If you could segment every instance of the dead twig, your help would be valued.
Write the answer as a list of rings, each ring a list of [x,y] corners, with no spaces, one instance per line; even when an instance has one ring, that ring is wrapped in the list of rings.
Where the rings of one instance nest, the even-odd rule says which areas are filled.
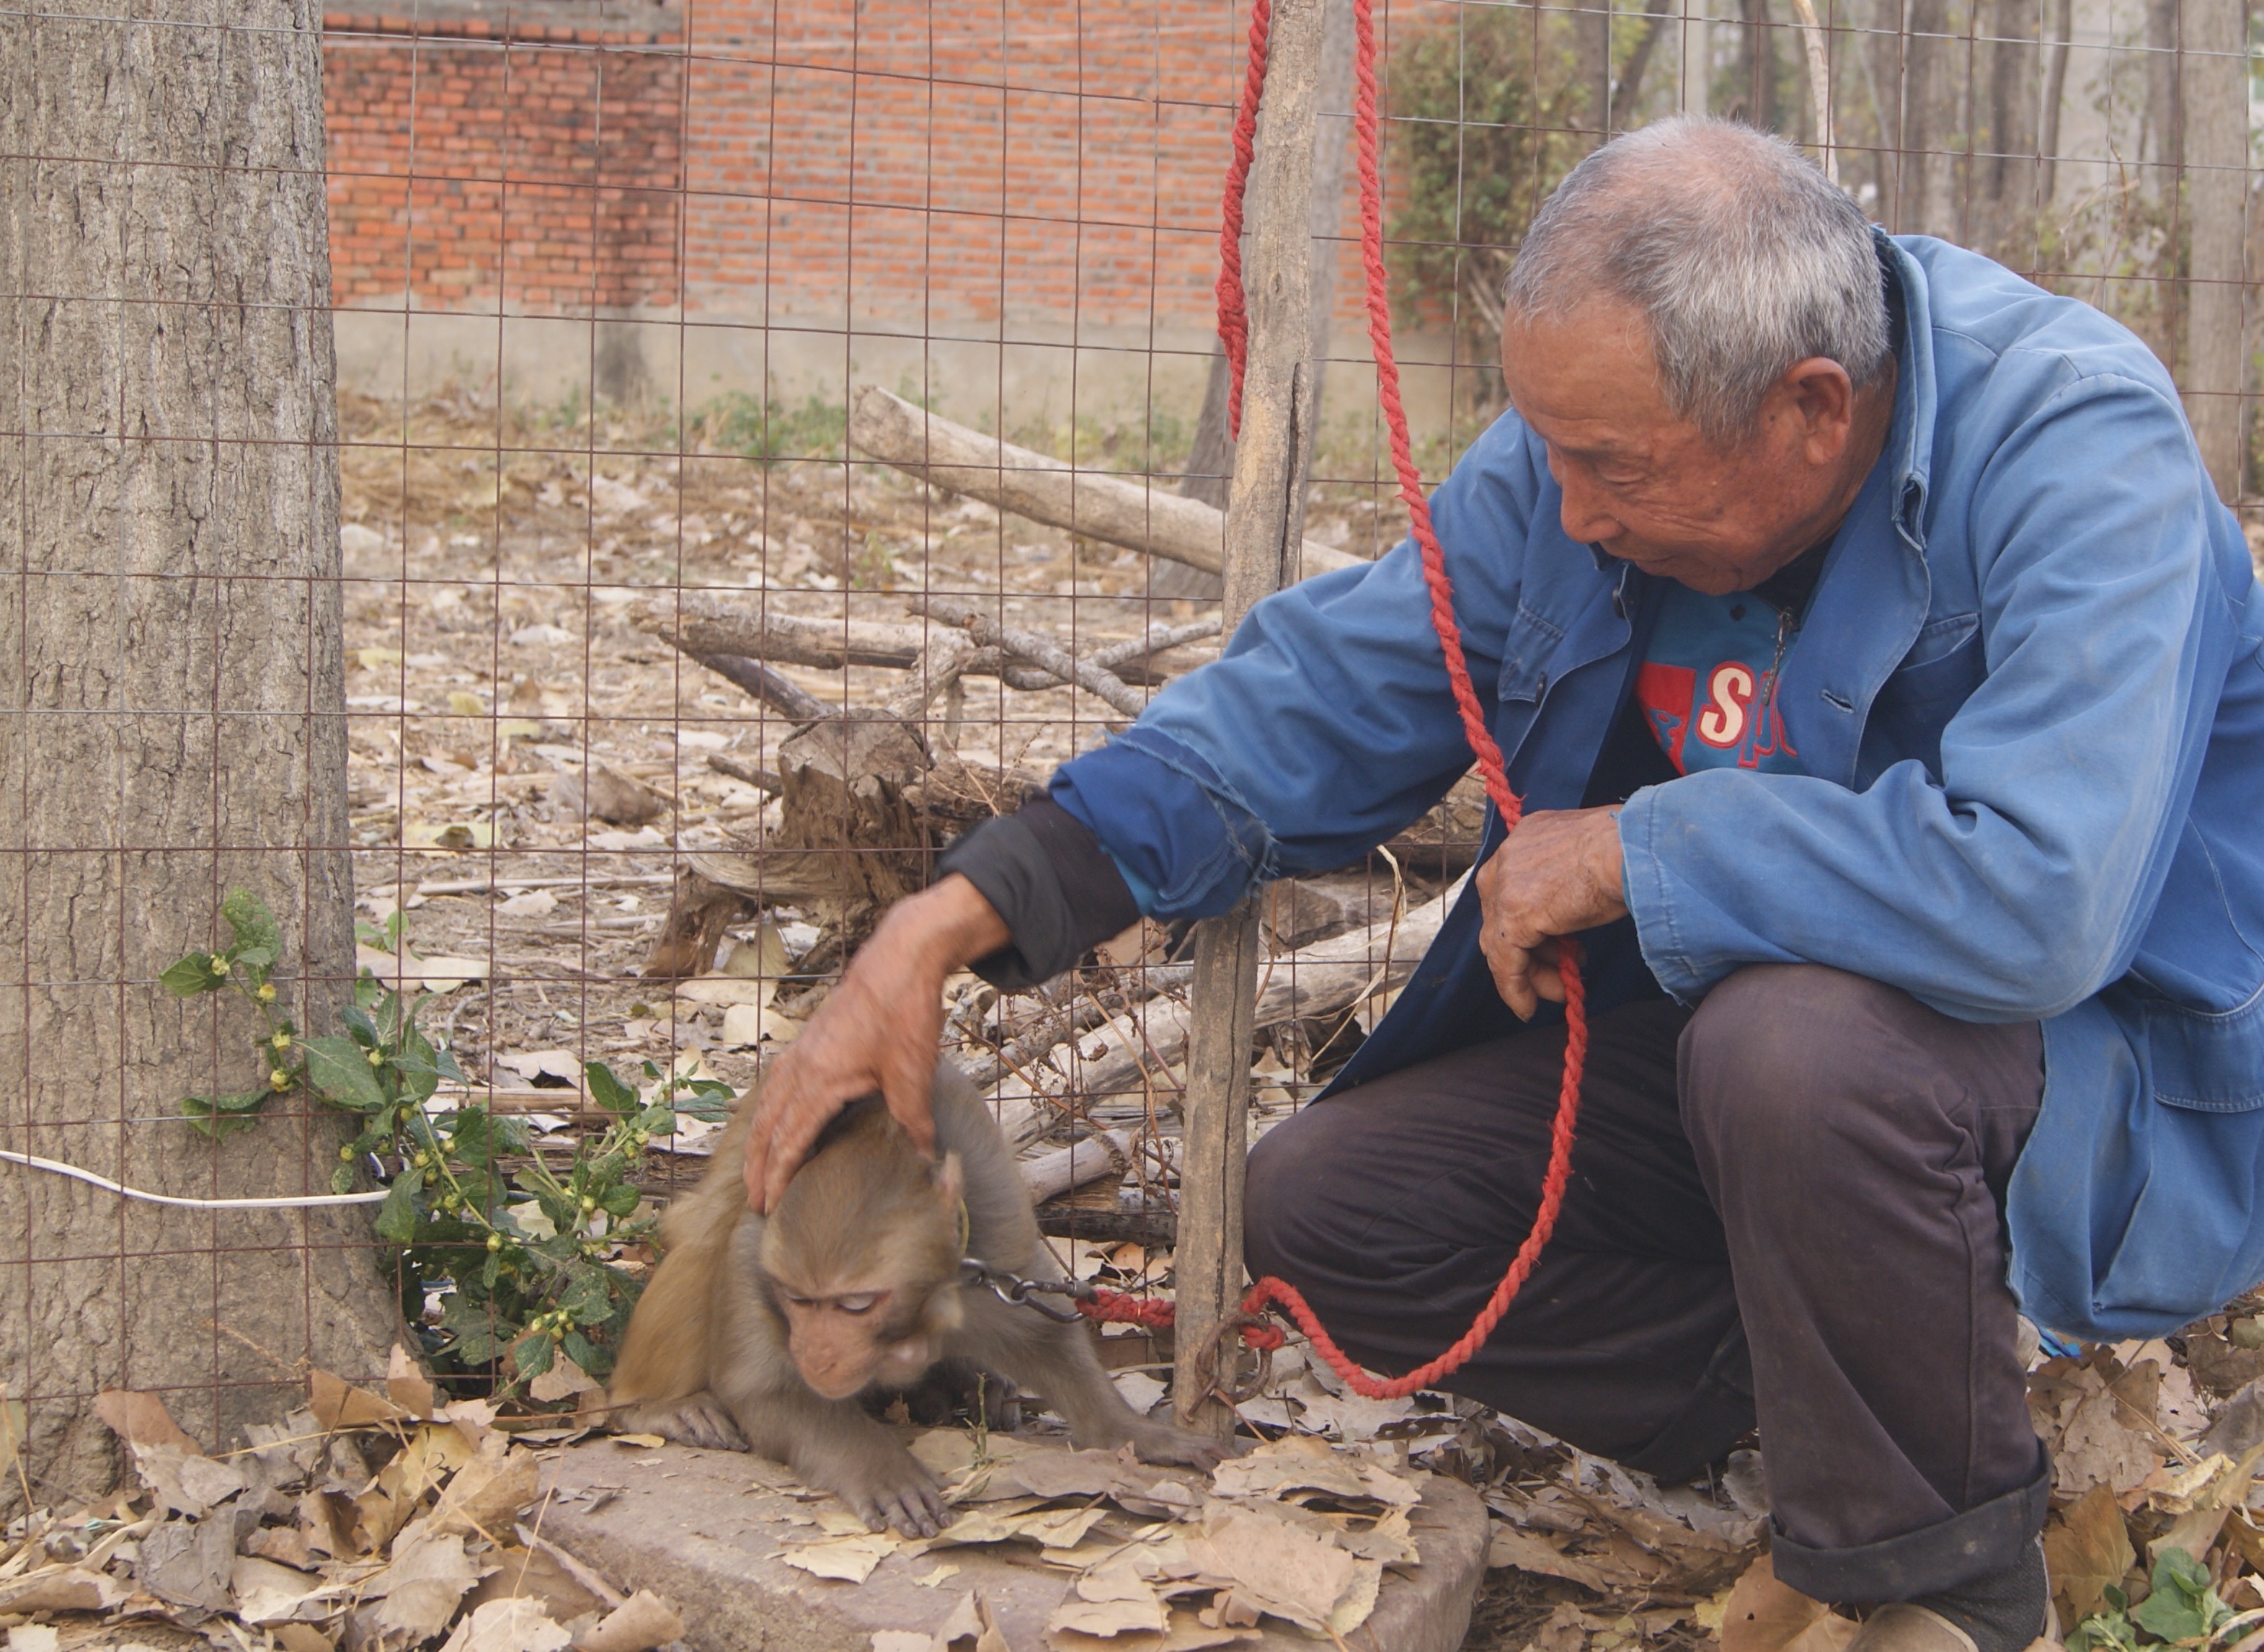
[[[952,598],[930,597],[913,599],[914,609],[948,624],[962,627],[977,642],[1019,655],[1064,681],[1085,689],[1128,717],[1137,717],[1144,708],[1145,699],[1107,669],[1090,658],[1080,659],[1039,634],[999,625],[975,605]]]

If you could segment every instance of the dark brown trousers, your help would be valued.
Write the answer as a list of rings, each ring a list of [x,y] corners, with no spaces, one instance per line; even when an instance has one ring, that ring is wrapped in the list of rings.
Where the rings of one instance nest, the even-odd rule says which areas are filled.
[[[1818,1598],[1869,1603],[1927,1594],[2009,1566],[2041,1527],[2049,1477],[2026,1408],[2000,1208],[2006,1181],[2042,1099],[2042,1040],[2035,1024],[1973,1025],[1937,1014],[1897,989],[1819,966],[1743,969],[1690,1012],[1662,1000],[1622,1006],[1593,1022],[1571,1193],[1540,1266],[1484,1349],[1448,1386],[1580,1447],[1673,1480],[1694,1475],[1759,1421],[1780,1577]],[[1433,1356],[1466,1330],[1529,1228],[1545,1163],[1564,1050],[1562,1029],[1539,1029],[1411,1067],[1317,1104],[1267,1134],[1252,1153],[1245,1216],[1249,1268],[1297,1283],[1343,1345],[1374,1369],[1402,1372]]]

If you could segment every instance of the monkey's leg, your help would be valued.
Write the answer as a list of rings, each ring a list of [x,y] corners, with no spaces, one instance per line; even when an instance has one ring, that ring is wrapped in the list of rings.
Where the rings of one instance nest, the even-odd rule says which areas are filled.
[[[1168,1421],[1142,1417],[1125,1402],[1102,1367],[1085,1325],[1053,1321],[1027,1308],[1012,1306],[985,1293],[963,1293],[964,1322],[948,1337],[947,1352],[976,1359],[1040,1396],[1069,1424],[1074,1444],[1082,1448],[1114,1449],[1128,1442],[1143,1460],[1209,1467],[1230,1453],[1221,1441],[1181,1429]]]
[[[703,1391],[677,1401],[637,1402],[613,1412],[610,1426],[617,1433],[654,1433],[685,1445],[711,1449],[745,1451],[750,1448],[725,1405],[715,1395]]]
[[[838,1496],[873,1530],[889,1525],[905,1536],[933,1536],[947,1520],[940,1492],[932,1476],[889,1430],[867,1413],[859,1400],[828,1401],[800,1381],[732,1380],[729,1375],[715,1386],[754,1452],[785,1462],[809,1484]]]

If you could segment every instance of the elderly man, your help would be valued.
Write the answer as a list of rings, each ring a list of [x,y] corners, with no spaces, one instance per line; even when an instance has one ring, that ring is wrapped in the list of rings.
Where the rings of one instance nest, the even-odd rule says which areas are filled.
[[[2264,664],[2243,536],[2210,488],[2171,382],[2143,344],[2112,321],[1939,241],[1883,235],[1788,145],[1732,125],[1673,120],[1610,143],[1582,163],[1536,217],[1509,283],[1502,359],[1513,409],[1475,444],[1434,499],[1467,649],[1527,815],[1491,854],[1391,1012],[1324,1098],[1263,1139],[1249,1166],[1249,1265],[1297,1283],[1344,1345],[1376,1369],[1411,1369],[1464,1330],[1533,1220],[1563,1050],[1556,938],[1586,946],[1593,1029],[1571,1195],[1539,1272],[1455,1388],[1592,1451],[1670,1479],[1698,1473],[1759,1420],[1781,1579],[1821,1599],[1872,1605],[1864,1648],[2016,1652],[2044,1627],[2047,1463],[2026,1415],[2016,1308],[2064,1334],[2106,1338],[2166,1330],[2264,1278]],[[893,912],[772,1081],[747,1165],[751,1196],[767,1201],[841,1099],[873,1087],[919,1133],[946,971],[970,961],[1001,982],[1044,979],[1135,918],[1219,913],[1265,880],[1350,862],[1433,802],[1469,764],[1412,547],[1303,583],[1253,610],[1221,661],[1172,685],[1123,737],[1061,768],[1047,798],[955,844],[936,886]]]

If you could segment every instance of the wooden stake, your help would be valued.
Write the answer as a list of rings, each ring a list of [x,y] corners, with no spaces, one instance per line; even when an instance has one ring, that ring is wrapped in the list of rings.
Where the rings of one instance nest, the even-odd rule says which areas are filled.
[[[1259,599],[1298,578],[1306,479],[1304,431],[1315,416],[1315,381],[1309,357],[1310,196],[1324,0],[1274,0],[1264,106],[1250,183],[1244,264],[1251,337],[1223,550],[1224,617],[1230,627]],[[1208,1395],[1212,1375],[1204,1355],[1216,1325],[1237,1308],[1243,1289],[1242,1209],[1250,1065],[1259,938],[1257,903],[1252,899],[1199,928],[1191,999],[1196,1008],[1187,1068],[1179,1239],[1175,1257],[1177,1410],[1185,1424],[1224,1437],[1234,1428],[1233,1410]]]

